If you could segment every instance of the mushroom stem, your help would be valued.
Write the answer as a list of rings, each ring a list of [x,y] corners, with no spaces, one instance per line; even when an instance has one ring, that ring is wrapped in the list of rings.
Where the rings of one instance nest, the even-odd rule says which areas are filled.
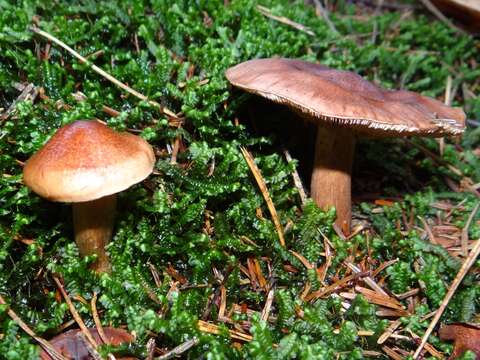
[[[110,263],[104,247],[110,242],[112,235],[114,217],[116,205],[116,194],[114,194],[94,200],[85,202],[72,203],[75,238],[81,256],[97,255],[97,260],[92,265],[92,269],[98,272],[110,272]]]
[[[342,229],[350,231],[351,215],[351,173],[355,144],[355,137],[353,131],[347,128],[336,128],[318,127],[315,151],[314,167],[311,180],[311,196],[317,205],[321,208],[326,210],[330,207],[335,206],[337,215],[336,224]]]

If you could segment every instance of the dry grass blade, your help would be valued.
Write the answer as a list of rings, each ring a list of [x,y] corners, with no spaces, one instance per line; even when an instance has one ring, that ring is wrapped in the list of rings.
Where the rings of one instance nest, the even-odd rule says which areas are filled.
[[[76,310],[72,302],[63,286],[61,282],[58,278],[54,276],[53,278],[57,286],[65,300],[73,317],[79,326],[81,331],[89,342],[91,346],[95,349],[97,348],[97,344],[95,340],[89,331],[85,324]]]
[[[394,264],[400,260],[397,258],[387,261],[386,261],[380,265],[377,269],[374,270],[371,276],[371,278],[375,278],[378,274],[386,268]]]
[[[272,200],[269,194],[265,181],[262,176],[259,169],[256,165],[252,156],[244,147],[239,147],[247,163],[255,178],[265,200],[267,204],[269,210],[277,232],[280,242],[281,246],[285,247],[285,241],[282,227],[279,220],[277,213]]]
[[[221,285],[220,288],[220,304],[218,314],[218,319],[221,320],[225,318],[226,302],[226,297],[227,299],[226,293],[226,289],[224,285]]]
[[[469,216],[465,225],[463,229],[462,228],[461,239],[461,244],[462,254],[466,257],[468,254],[468,248],[469,236],[468,232],[471,224],[480,206],[480,201],[474,208]]]
[[[377,342],[377,344],[383,344],[397,329],[401,324],[401,321],[399,320],[395,320],[397,321],[393,321],[384,332],[378,339]]]
[[[397,352],[391,348],[386,346],[383,346],[382,349],[389,357],[395,360],[402,360],[404,359],[402,355],[401,355]]]
[[[314,292],[305,297],[305,301],[312,301],[322,297],[347,285],[350,281],[354,280],[361,277],[365,275],[364,273],[354,273],[322,289]]]
[[[199,320],[198,322],[198,326],[200,331],[212,334],[219,335],[221,332],[220,328],[216,325],[205,321]],[[229,334],[232,339],[234,339],[248,342],[252,340],[254,338],[250,335],[239,331],[233,330],[229,330]]]
[[[264,321],[268,321],[268,319],[273,301],[274,297],[274,290],[272,287],[268,293],[266,302],[261,314],[261,319]]]
[[[307,269],[313,269],[314,267],[304,256],[292,250],[290,250],[290,253],[296,257],[305,267]]]
[[[294,184],[299,194],[302,206],[304,206],[307,200],[307,196],[302,181],[298,172],[296,168],[295,168],[292,173],[293,181],[294,179]],[[291,162],[293,160],[288,150],[284,150],[284,154],[287,161],[287,162]]]
[[[468,256],[464,261],[461,268],[454,279],[447,293],[439,307],[436,312],[434,317],[431,322],[428,328],[423,336],[420,344],[415,352],[413,356],[414,359],[417,359],[426,343],[431,333],[435,327],[440,318],[452,297],[463,279],[471,267],[475,262],[477,258],[480,253],[480,239],[478,239],[475,244],[474,247]]]
[[[400,311],[404,311],[408,314],[401,304],[393,298],[362,287],[356,285],[355,289],[358,293],[362,294],[369,302],[385,307],[394,309]]]
[[[314,32],[305,26],[301,24],[295,22],[287,18],[286,17],[273,15],[269,8],[259,5],[255,6],[259,12],[263,15],[269,18],[277,21],[284,24],[292,27],[309,35],[314,36],[315,34]]]
[[[367,276],[362,279],[370,286],[370,287],[380,294],[388,297],[388,295],[373,279],[369,276]],[[345,262],[346,266],[355,273],[360,275],[361,271],[356,265],[355,265],[349,262]]]
[[[327,275],[328,270],[332,263],[333,256],[331,248],[329,239],[322,233],[324,245],[325,252],[325,256],[326,260],[324,265],[323,265],[321,270],[318,276],[319,279],[322,284],[324,283]]]
[[[266,280],[262,272],[260,264],[258,260],[259,259],[254,258],[253,262],[256,276],[257,279],[261,288],[262,288],[266,291],[268,291],[267,286],[268,285]]]
[[[419,216],[420,221],[421,221],[425,231],[427,233],[430,243],[435,244],[435,245],[439,243],[436,240],[430,227],[426,221],[423,217]]]
[[[36,335],[34,331],[12,310],[9,308],[7,312],[10,317],[14,321],[19,325],[21,329],[39,343],[42,348],[55,360],[69,360],[54,349],[55,348],[46,340]],[[0,297],[0,304],[5,305],[9,305],[5,301],[1,295]]]
[[[177,115],[167,108],[163,106],[157,102],[149,99],[144,95],[133,89],[120,81],[108,73],[97,66],[93,64],[86,58],[81,55],[66,44],[54,36],[42,30],[35,27],[30,28],[30,30],[37,34],[42,36],[55,43],[63,48],[83,63],[88,65],[93,70],[117,86],[129,93],[142,100],[147,102],[152,105],[159,108],[164,114],[175,119],[178,119]]]

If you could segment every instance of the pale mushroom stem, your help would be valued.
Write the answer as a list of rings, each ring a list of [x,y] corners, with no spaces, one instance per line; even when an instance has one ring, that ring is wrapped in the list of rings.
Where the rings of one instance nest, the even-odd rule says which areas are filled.
[[[311,180],[311,197],[319,207],[325,210],[333,206],[335,207],[337,216],[336,223],[342,230],[350,231],[351,215],[351,173],[355,144],[355,136],[353,130],[346,128],[336,128],[318,127],[315,151],[314,167]]]
[[[84,202],[73,203],[73,215],[75,238],[81,256],[97,255],[97,260],[92,265],[92,269],[100,273],[105,272],[110,272],[111,269],[109,260],[104,247],[111,241],[113,226],[116,204],[116,194],[112,194],[95,200]]]

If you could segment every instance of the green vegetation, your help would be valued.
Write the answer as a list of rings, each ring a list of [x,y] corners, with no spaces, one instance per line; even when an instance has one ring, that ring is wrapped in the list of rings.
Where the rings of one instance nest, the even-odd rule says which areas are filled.
[[[480,128],[470,128],[461,140],[447,139],[443,156],[439,155],[438,141],[430,139],[362,141],[357,152],[354,195],[374,194],[356,208],[356,213],[368,227],[346,242],[331,228],[334,212],[324,213],[309,202],[303,209],[291,175],[296,166],[308,167],[309,158],[292,149],[297,161],[287,163],[281,149],[293,146],[286,127],[296,127],[307,138],[307,129],[291,120],[285,110],[230,88],[223,74],[228,67],[251,58],[277,56],[307,59],[358,73],[389,88],[401,87],[442,99],[449,74],[453,78],[454,106],[463,106],[470,119],[480,119],[480,98],[471,95],[480,91],[480,43],[467,35],[461,35],[421,13],[374,12],[338,1],[330,17],[339,33],[335,32],[302,1],[273,0],[260,2],[276,15],[287,17],[311,29],[313,36],[261,15],[254,0],[209,1],[41,1],[0,1],[0,107],[5,112],[20,94],[14,83],[31,83],[42,90],[35,100],[18,101],[0,122],[0,293],[18,315],[45,339],[57,334],[71,316],[65,303],[57,297],[53,274],[61,278],[78,311],[88,326],[94,326],[90,301],[97,292],[101,323],[133,330],[138,338],[131,350],[138,358],[146,357],[145,343],[153,336],[159,348],[170,349],[195,336],[201,342],[183,355],[189,358],[228,359],[243,358],[267,359],[362,358],[364,350],[382,351],[376,340],[390,322],[376,314],[377,307],[360,294],[351,301],[329,295],[309,304],[300,298],[307,282],[313,291],[323,288],[314,269],[308,270],[289,249],[306,258],[315,268],[325,266],[325,236],[335,248],[325,281],[329,285],[350,274],[344,260],[374,270],[388,260],[399,259],[374,279],[394,295],[419,287],[418,302],[401,301],[415,313],[401,318],[403,328],[421,336],[429,323],[423,317],[438,307],[462,260],[428,239],[422,220],[432,225],[445,221],[461,230],[478,201],[470,186],[480,182]],[[108,247],[113,266],[113,274],[97,276],[87,269],[92,259],[80,259],[72,237],[70,206],[43,200],[22,185],[22,165],[60,126],[75,120],[100,118],[116,129],[137,131],[157,149],[156,173],[146,181],[120,194],[114,241]],[[60,48],[27,30],[33,23],[57,37],[126,84],[184,117],[180,127],[153,105],[126,94]],[[6,313],[7,306],[0,307],[0,353],[8,359],[36,359],[37,345]],[[480,294],[478,270],[466,278],[441,321],[478,321]],[[259,312],[251,316],[240,312],[228,317],[254,339],[234,346],[226,331],[232,324],[221,324],[221,335],[208,334],[197,327],[199,318],[219,325],[220,286],[225,285],[227,313],[235,303]],[[286,233],[287,249],[281,247],[263,197],[238,147],[248,147],[262,173]],[[241,270],[256,259],[267,284],[275,289],[269,322],[259,319],[268,294]],[[470,239],[480,238],[479,214],[469,226]],[[386,196],[399,200],[391,206],[375,206],[373,199]],[[429,342],[439,350],[450,352],[452,346],[432,336]],[[176,141],[180,144],[176,163],[172,163],[170,150]],[[407,351],[415,348],[415,343],[404,340],[398,344]],[[106,114],[104,105],[119,111],[118,117]],[[359,336],[360,330],[372,331],[372,336]],[[78,90],[87,97],[79,102]],[[158,274],[160,283],[156,284],[152,273]]]

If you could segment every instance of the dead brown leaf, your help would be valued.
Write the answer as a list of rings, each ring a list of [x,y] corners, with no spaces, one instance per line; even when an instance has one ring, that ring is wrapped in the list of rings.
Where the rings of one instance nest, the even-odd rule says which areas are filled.
[[[50,344],[60,353],[65,356],[72,359],[93,359],[87,346],[83,340],[79,336],[82,332],[78,329],[68,331],[57,336],[50,340]],[[134,337],[125,330],[106,327],[104,329],[106,337],[111,345],[117,346],[123,343],[129,343],[134,341]],[[95,327],[88,330],[98,344],[102,344],[102,341]],[[43,360],[50,360],[52,359],[46,352],[42,350],[39,357]],[[125,360],[129,359],[133,360],[133,357],[122,357],[117,359],[121,359]]]
[[[442,340],[454,340],[454,349],[450,359],[455,359],[461,356],[465,351],[470,350],[477,354],[476,359],[480,360],[480,326],[466,323],[454,323],[442,326],[439,331],[439,335]]]

